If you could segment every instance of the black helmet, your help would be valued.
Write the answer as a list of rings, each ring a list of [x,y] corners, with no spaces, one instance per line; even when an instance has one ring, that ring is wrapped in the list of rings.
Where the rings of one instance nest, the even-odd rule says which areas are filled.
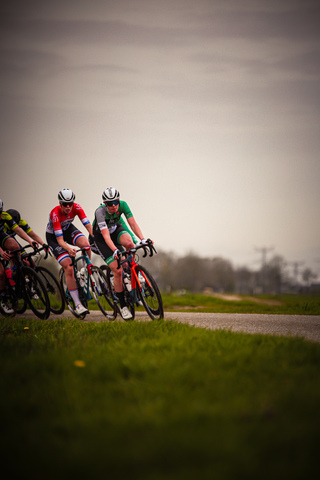
[[[19,224],[21,217],[20,213],[17,210],[13,209],[8,209],[7,212],[14,220],[17,224]]]

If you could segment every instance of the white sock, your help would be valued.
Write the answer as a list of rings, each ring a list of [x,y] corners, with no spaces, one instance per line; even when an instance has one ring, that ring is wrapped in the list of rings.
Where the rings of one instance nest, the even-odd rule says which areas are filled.
[[[81,303],[80,301],[78,289],[72,289],[74,290],[69,290],[71,296],[75,304],[75,306],[77,306]]]

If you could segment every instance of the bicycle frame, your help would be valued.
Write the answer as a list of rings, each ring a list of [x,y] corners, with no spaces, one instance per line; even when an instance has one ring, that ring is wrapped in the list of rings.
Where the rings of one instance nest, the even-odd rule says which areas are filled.
[[[157,253],[151,240],[148,240],[146,244],[138,245],[133,248],[121,252],[117,261],[119,270],[124,263],[128,263],[128,268],[130,269],[131,285],[131,289],[128,289],[125,284],[125,272],[123,275],[124,290],[130,293],[131,298],[133,305],[133,310],[135,304],[141,300],[143,305],[151,319],[157,319],[163,318],[163,304],[160,291],[153,277],[144,266],[138,264],[135,258],[137,250],[142,249],[144,250],[143,257],[152,256],[154,252]],[[122,257],[126,257],[123,260]]]

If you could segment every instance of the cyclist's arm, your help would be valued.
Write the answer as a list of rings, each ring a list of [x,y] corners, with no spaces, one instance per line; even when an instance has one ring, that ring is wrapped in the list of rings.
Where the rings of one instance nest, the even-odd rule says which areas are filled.
[[[43,245],[44,243],[42,239],[32,230],[31,229],[28,233],[29,237],[30,237],[38,244],[39,244]]]
[[[10,254],[9,254],[0,247],[0,256],[5,260],[10,260],[11,257]]]
[[[74,257],[76,256],[76,249],[64,241],[63,236],[56,236],[57,241],[59,245],[60,246],[65,250],[68,252],[69,256]]]
[[[92,225],[93,224],[89,223],[85,225],[85,227],[89,233],[90,236],[93,236],[93,230]]]
[[[105,229],[101,230],[101,233],[106,243],[110,249],[114,252],[117,248],[115,244],[113,242],[110,236],[108,228],[103,228]]]
[[[21,227],[17,226],[14,228],[14,232],[20,236],[21,238],[27,242],[32,245],[34,240],[31,239],[24,231]]]
[[[135,217],[131,217],[127,219],[128,222],[130,227],[136,236],[137,236],[141,241],[144,237],[140,228],[134,218]]]

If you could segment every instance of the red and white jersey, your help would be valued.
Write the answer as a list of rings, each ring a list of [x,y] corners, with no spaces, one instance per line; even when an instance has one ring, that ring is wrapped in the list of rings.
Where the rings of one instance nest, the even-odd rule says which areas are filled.
[[[63,236],[63,232],[67,229],[74,220],[75,217],[78,216],[84,226],[90,223],[90,222],[81,206],[75,202],[69,214],[63,213],[60,205],[56,206],[49,214],[49,221],[47,225],[46,232],[50,233],[54,233],[58,237]]]

